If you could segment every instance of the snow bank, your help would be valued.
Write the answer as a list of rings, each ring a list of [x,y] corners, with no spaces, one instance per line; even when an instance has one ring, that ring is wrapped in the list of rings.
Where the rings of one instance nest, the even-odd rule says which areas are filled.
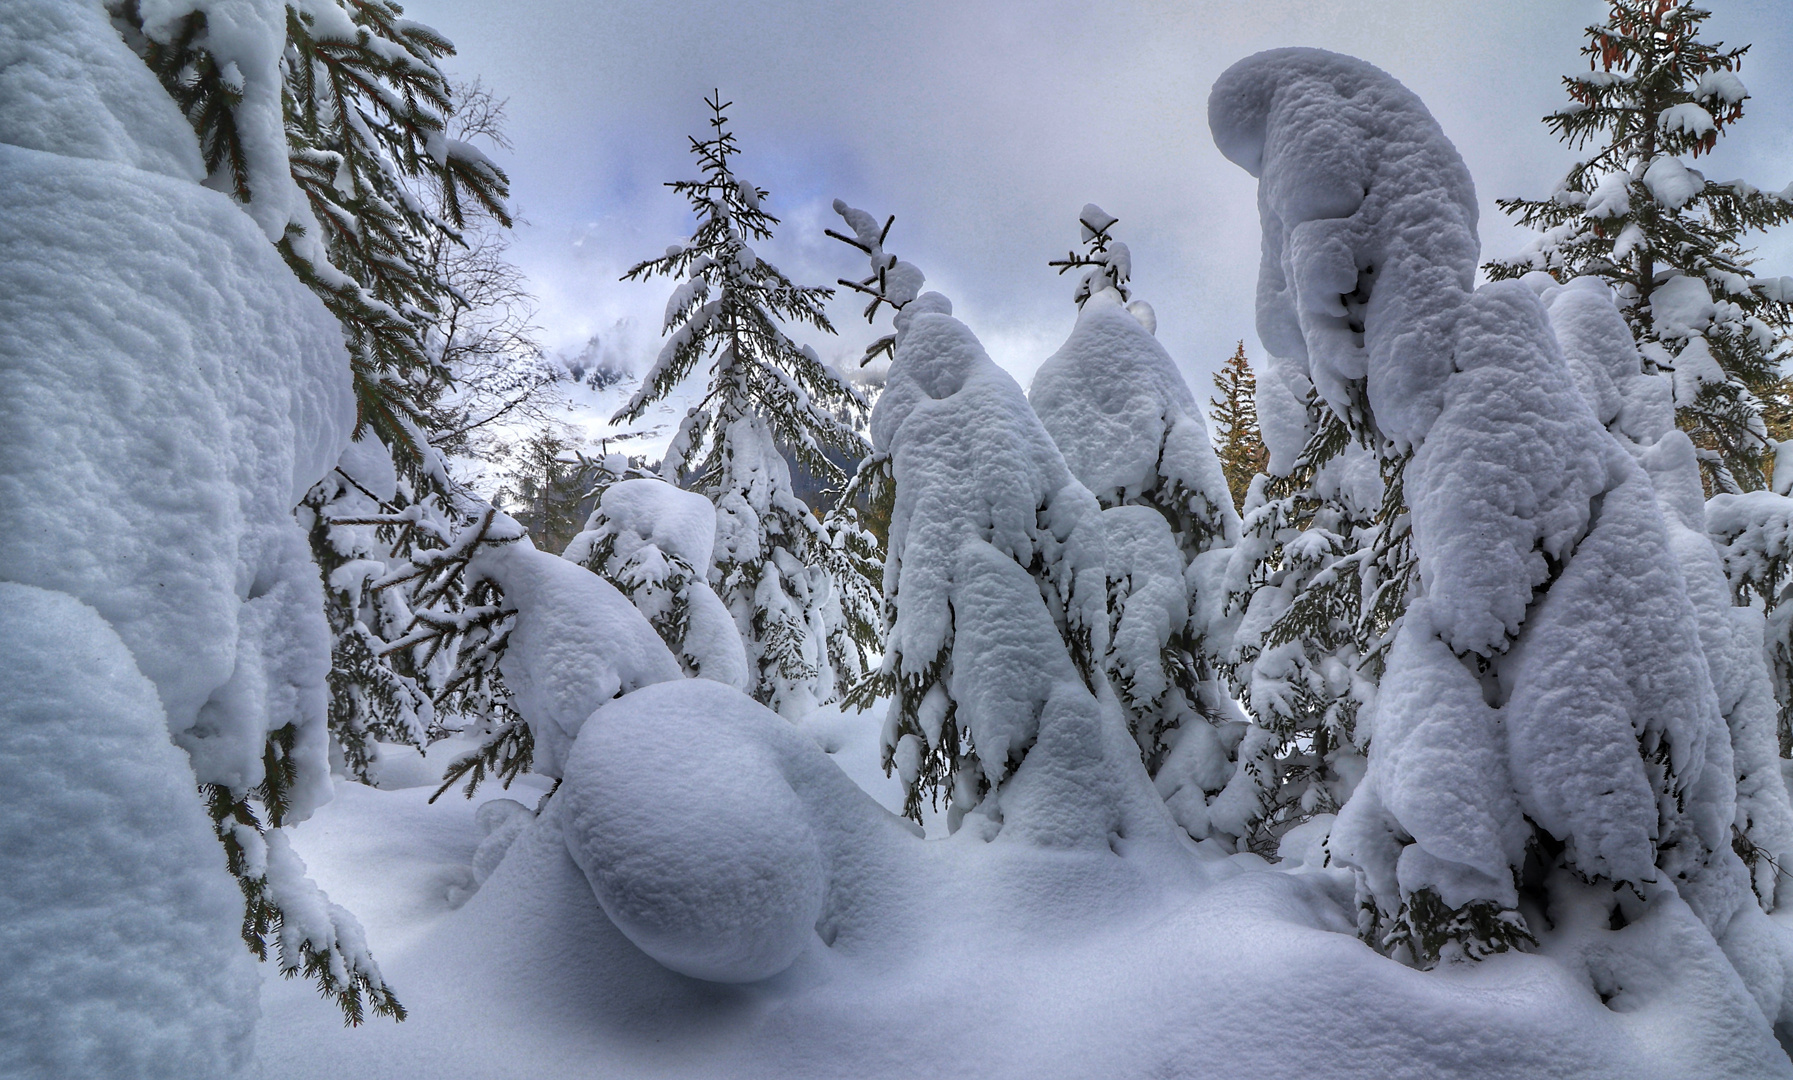
[[[241,1074],[257,1008],[255,966],[235,932],[243,905],[194,790],[194,775],[185,755],[169,741],[166,721],[153,684],[141,674],[121,638],[93,608],[65,594],[8,582],[0,584],[0,775],[0,1001],[0,1073],[10,1078],[120,1077],[223,1078]]]
[[[319,581],[291,508],[345,447],[355,414],[340,326],[290,272],[267,240],[227,197],[198,186],[172,149],[179,117],[154,79],[95,7],[12,4],[3,20],[26,58],[9,79],[72,87],[47,116],[7,109],[0,135],[0,180],[9,194],[0,216],[0,359],[10,391],[0,403],[0,495],[12,540],[0,552],[0,577],[69,593],[94,607],[112,625],[158,690],[172,732],[192,755],[201,780],[248,787],[260,781],[265,732],[292,723],[299,731],[298,815],[328,798],[322,719],[329,648]],[[76,137],[80,125],[117,132],[141,118],[144,149]]]
[[[526,537],[507,544],[483,546],[468,564],[469,582],[490,578],[518,613],[499,667],[515,707],[528,724],[535,743],[534,772],[561,777],[567,752],[589,715],[607,700],[649,684],[683,678],[679,666],[644,616],[613,586],[587,569],[551,553],[539,552]]]
[[[1458,1077],[1467,1080],[1667,1080],[1793,1076],[1737,980],[1698,948],[1704,929],[1674,898],[1620,931],[1565,909],[1555,949],[1569,959],[1515,953],[1423,974],[1377,955],[1354,938],[1349,876],[1311,865],[1286,875],[1251,856],[1215,858],[1187,847],[1072,851],[959,836],[923,843],[884,810],[872,804],[802,732],[725,688],[693,680],[656,685],[603,707],[583,729],[566,782],[465,907],[449,911],[428,868],[469,859],[480,829],[464,810],[456,833],[418,794],[358,789],[302,827],[297,840],[314,872],[333,894],[359,881],[354,901],[386,939],[407,932],[408,947],[389,949],[383,963],[406,988],[411,1020],[344,1031],[317,1012],[307,987],[272,981],[266,986],[261,1075],[270,1080],[309,1080],[351,1074],[467,1077],[902,1078],[965,1067],[994,1080],[1195,1076]],[[670,971],[610,921],[573,851],[612,863],[643,886],[631,900],[662,915],[709,915],[700,930],[750,921],[696,864],[703,853],[744,868],[730,837],[753,838],[757,824],[705,813],[712,787],[724,794],[715,804],[807,830],[826,885],[821,915],[783,972],[761,981],[723,985]],[[403,890],[361,872],[371,854],[402,866]],[[878,774],[875,743],[864,739],[848,772]],[[1289,1014],[1301,1023],[1266,1029],[1266,1018]]]

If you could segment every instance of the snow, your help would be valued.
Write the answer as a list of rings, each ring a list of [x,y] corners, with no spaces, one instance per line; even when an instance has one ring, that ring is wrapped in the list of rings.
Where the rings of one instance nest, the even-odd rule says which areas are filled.
[[[1663,109],[1657,116],[1657,127],[1665,133],[1682,133],[1697,137],[1709,134],[1716,130],[1716,125],[1710,113],[1703,107],[1692,102],[1685,102]],[[1674,160],[1669,158],[1658,158],[1657,162]]]
[[[1029,403],[1078,480],[1108,506],[1149,498],[1179,508],[1202,522],[1221,522],[1219,541],[1237,538],[1237,516],[1199,407],[1169,354],[1110,288],[1093,294],[1080,309],[1074,330],[1061,348],[1040,367],[1029,390]],[[1194,550],[1208,546],[1204,536],[1183,539]]]
[[[1167,825],[1111,695],[1092,696],[1066,648],[1077,642],[1090,662],[1104,653],[1107,622],[1101,515],[1096,499],[1075,479],[1011,376],[991,362],[969,328],[946,313],[945,299],[926,293],[899,314],[898,343],[887,386],[870,418],[874,446],[890,454],[896,488],[885,577],[885,600],[895,614],[887,639],[886,670],[911,683],[943,677],[983,781],[998,790],[1025,755],[1039,763],[1019,785],[1014,814],[997,790],[984,819],[1052,843],[1082,843],[1120,827],[1115,812],[1135,831]],[[938,689],[912,706],[922,729],[902,733],[895,706],[886,722],[885,743],[894,748],[902,737],[925,736],[936,750],[945,702]],[[956,813],[977,802],[973,786],[953,795]],[[1094,795],[1085,785],[1119,785]]]
[[[1467,289],[1474,253],[1473,204],[1460,161],[1412,95],[1362,62],[1307,50],[1282,50],[1243,60],[1217,82],[1209,113],[1219,146],[1258,177],[1266,240],[1259,327],[1274,352],[1307,357],[1309,374],[1335,411],[1413,453],[1403,472],[1417,576],[1375,703],[1364,719],[1370,766],[1327,838],[1328,852],[1359,875],[1365,930],[1417,961],[1504,946],[1489,930],[1457,935],[1416,901],[1427,890],[1459,919],[1477,903],[1566,960],[1576,947],[1551,937],[1577,880],[1630,885],[1641,904],[1620,913],[1610,895],[1600,902],[1614,926],[1657,919],[1677,929],[1646,947],[1678,950],[1679,964],[1652,986],[1663,997],[1700,993],[1713,1003],[1745,990],[1761,1006],[1736,1023],[1778,1022],[1787,973],[1779,965],[1730,960],[1760,921],[1747,870],[1730,842],[1734,823],[1759,831],[1769,848],[1785,842],[1786,792],[1766,782],[1764,671],[1747,621],[1732,614],[1702,525],[1697,464],[1686,437],[1674,432],[1661,381],[1648,378],[1608,293],[1591,282],[1560,289],[1540,278]],[[1660,310],[1684,314],[1706,287],[1669,281]],[[1541,882],[1543,909],[1518,894],[1521,875],[1537,880],[1537,861],[1558,885]],[[1535,861],[1528,856],[1533,828],[1563,846]],[[1361,357],[1339,333],[1339,318],[1360,317]],[[1761,812],[1738,815],[1739,778],[1751,784]],[[1351,266],[1375,279],[1342,296]],[[1361,204],[1341,182],[1363,176]]]
[[[684,628],[666,641],[689,672],[743,690],[750,684],[745,650],[734,620],[707,581],[717,521],[716,509],[706,498],[657,479],[637,478],[620,481],[606,488],[585,527],[569,544],[563,558],[611,576],[655,627],[669,627],[683,615]]]
[[[1379,431],[1402,450],[1416,444],[1442,408],[1442,385],[1449,373],[1454,310],[1447,298],[1470,292],[1479,256],[1475,188],[1458,154],[1419,99],[1382,71],[1362,61],[1316,49],[1290,48],[1262,53],[1234,65],[1217,81],[1209,99],[1209,124],[1221,153],[1259,179],[1259,207],[1264,239],[1257,308],[1258,335],[1270,353],[1292,360],[1339,416],[1362,412],[1351,384],[1368,380],[1363,394]]]
[[[468,565],[469,580],[491,579],[518,613],[499,666],[514,706],[529,725],[535,744],[534,771],[552,777],[561,777],[568,750],[589,715],[607,700],[649,684],[683,678],[677,662],[644,617],[614,586],[578,564],[536,549],[526,537],[507,544],[482,547]]]
[[[222,1078],[238,1076],[246,1063],[256,1008],[255,966],[235,932],[243,907],[199,800],[187,756],[171,744],[158,695],[117,633],[95,609],[64,593],[0,581],[0,637],[7,659],[0,673],[0,896],[0,1074],[21,1079],[99,1076]]]
[[[0,12],[0,143],[67,157],[121,164],[175,179],[199,181],[205,174],[192,128],[143,62],[122,45],[99,4],[20,1]]]
[[[1693,95],[1698,100],[1716,99],[1724,104],[1735,105],[1749,97],[1749,93],[1739,76],[1733,70],[1717,69],[1705,73],[1701,76]]]
[[[1655,327],[1660,335],[1667,339],[1685,339],[1699,333],[1709,326],[1715,314],[1715,308],[1707,284],[1698,278],[1677,274],[1652,289],[1649,301]]]
[[[853,714],[795,727],[725,688],[690,680],[652,687],[600,709],[581,737],[596,736],[587,820],[614,819],[630,830],[610,838],[572,826],[571,774],[542,817],[527,822],[481,890],[457,910],[444,897],[482,835],[471,803],[424,805],[429,787],[387,792],[352,786],[299,830],[295,841],[322,884],[361,910],[411,1019],[345,1031],[302,984],[266,981],[256,1076],[278,1080],[354,1075],[496,1077],[914,1077],[918,1063],[968,1062],[989,1078],[1305,1075],[1348,1077],[1648,1078],[1793,1076],[1743,985],[1716,957],[1699,922],[1671,897],[1620,931],[1609,929],[1605,906],[1564,909],[1549,955],[1510,954],[1421,973],[1376,955],[1354,937],[1352,886],[1346,873],[1321,866],[1312,831],[1286,839],[1310,849],[1296,873],[1188,847],[1071,851],[976,839],[917,840],[889,811],[901,794],[888,784],[881,808],[846,777],[880,777],[873,718]],[[638,849],[656,856],[630,867],[644,882],[675,882],[700,851],[744,863],[719,810],[742,803],[806,823],[827,883],[824,915],[780,975],[737,985],[695,979],[667,969],[610,922],[569,843]],[[1266,1018],[1293,1011],[1301,1024],[1266,1031]],[[694,899],[721,898],[701,876]],[[364,873],[371,860],[392,870],[383,877]]]
[[[1665,155],[1654,158],[1641,179],[1658,203],[1672,211],[1678,211],[1691,199],[1703,191],[1705,183],[1703,175],[1696,170],[1688,169],[1679,159]],[[1669,113],[1679,109],[1693,109],[1701,114],[1709,130],[1711,121],[1698,107],[1688,104],[1664,112],[1665,122]]]
[[[344,448],[355,415],[339,327],[228,197],[120,162],[80,159],[0,144],[0,176],[10,194],[0,213],[0,319],[8,328],[0,353],[10,389],[0,408],[0,490],[17,535],[0,553],[0,577],[67,592],[101,611],[157,687],[171,729],[195,757],[202,781],[258,783],[265,731],[295,722],[301,735],[300,816],[322,799],[324,678],[329,650],[317,574],[290,509]],[[135,63],[114,30],[103,23],[88,29]]]

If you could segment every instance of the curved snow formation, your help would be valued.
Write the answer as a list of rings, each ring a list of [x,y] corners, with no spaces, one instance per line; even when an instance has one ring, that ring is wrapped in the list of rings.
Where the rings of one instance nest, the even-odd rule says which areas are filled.
[[[671,970],[715,982],[751,982],[783,972],[819,931],[834,935],[864,892],[890,871],[883,850],[913,827],[878,807],[790,723],[737,690],[705,681],[684,681],[647,688],[603,707],[587,722],[568,760],[559,799],[565,840],[607,915],[630,941]]]
[[[588,717],[606,701],[644,686],[684,677],[678,663],[646,619],[619,590],[594,573],[569,560],[535,549],[527,536],[509,543],[484,547],[468,562],[468,579],[491,579],[518,613],[499,665],[513,704],[529,726],[534,742],[533,771],[560,778],[568,751]]]
[[[1477,254],[1473,191],[1460,159],[1417,98],[1370,64],[1315,49],[1264,52],[1237,64],[1216,83],[1209,113],[1218,146],[1259,179],[1266,252],[1259,292],[1260,333],[1274,352],[1299,360],[1333,409],[1412,457],[1404,470],[1418,576],[1369,721],[1370,769],[1333,829],[1330,847],[1375,902],[1368,924],[1412,925],[1408,905],[1425,892],[1455,912],[1480,904],[1519,915],[1547,952],[1626,951],[1618,938],[1594,946],[1562,917],[1575,890],[1561,869],[1550,882],[1522,877],[1536,828],[1561,847],[1560,865],[1582,878],[1629,884],[1639,904],[1602,901],[1614,927],[1691,913],[1699,923],[1678,929],[1683,966],[1664,977],[1691,979],[1722,942],[1733,960],[1711,970],[1733,992],[1746,986],[1761,1007],[1757,1032],[1787,1018],[1785,947],[1740,959],[1773,939],[1733,845],[1739,754],[1747,759],[1760,835],[1784,844],[1786,794],[1763,775],[1762,685],[1745,620],[1733,616],[1700,518],[1697,466],[1664,398],[1667,388],[1647,381],[1612,302],[1583,283],[1537,295],[1532,282],[1501,282],[1470,291]],[[1548,909],[1521,906],[1521,881],[1550,897]]]
[[[346,447],[356,414],[340,326],[294,276],[242,206],[200,184],[206,177],[192,129],[143,62],[128,49],[99,4],[23,1],[0,8],[0,372],[1,581],[29,587],[46,621],[10,626],[8,656],[38,658],[33,696],[7,703],[56,740],[16,744],[7,787],[28,784],[33,770],[67,771],[78,752],[94,768],[69,782],[112,789],[59,826],[70,842],[51,848],[0,848],[0,881],[35,875],[111,888],[144,906],[131,920],[101,908],[80,933],[40,918],[13,922],[5,966],[72,958],[54,985],[59,1009],[127,1037],[138,1017],[165,1030],[130,1049],[59,1021],[35,1024],[7,1049],[55,1075],[238,1075],[255,991],[234,938],[242,909],[194,792],[195,781],[243,790],[260,783],[269,731],[293,727],[291,816],[298,820],[330,797],[324,710],[330,647],[318,574],[292,508]],[[107,966],[74,971],[84,933],[109,938],[136,929]],[[72,626],[86,627],[92,670],[42,653]],[[154,750],[145,726],[156,716],[186,755]],[[129,747],[131,785],[109,770]],[[191,809],[170,809],[178,789]],[[188,1032],[189,1051],[168,1048]],[[111,858],[111,868],[74,863]],[[148,970],[126,972],[132,955]]]

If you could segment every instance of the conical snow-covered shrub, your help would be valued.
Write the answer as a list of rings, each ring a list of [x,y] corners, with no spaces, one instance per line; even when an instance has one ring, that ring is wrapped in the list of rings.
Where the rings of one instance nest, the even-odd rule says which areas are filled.
[[[1461,159],[1419,101],[1388,75],[1360,61],[1314,50],[1289,48],[1242,60],[1215,84],[1209,121],[1222,152],[1257,176],[1266,247],[1259,291],[1259,334],[1272,350],[1301,364],[1327,406],[1386,456],[1411,456],[1396,474],[1411,514],[1415,580],[1368,723],[1369,769],[1332,829],[1330,854],[1358,874],[1365,938],[1421,964],[1534,944],[1574,951],[1594,947],[1585,935],[1551,936],[1579,903],[1607,912],[1613,935],[1631,922],[1686,925],[1676,949],[1701,951],[1768,933],[1732,840],[1738,799],[1733,747],[1707,651],[1719,648],[1659,498],[1686,498],[1652,474],[1651,454],[1673,455],[1674,435],[1638,454],[1605,427],[1612,400],[1589,403],[1539,298],[1522,283],[1499,282],[1474,291],[1476,198]],[[1786,977],[1776,964],[1737,964],[1773,1021]],[[1664,939],[1645,929],[1610,944]]]
[[[707,499],[655,478],[637,477],[618,481],[605,488],[584,529],[570,543],[563,557],[587,567],[620,589],[643,614],[679,660],[687,674],[746,690],[748,675],[745,652],[735,623],[707,580],[716,526],[716,511]]]
[[[1116,220],[1091,203],[1080,218],[1087,250],[1052,265],[1086,268],[1077,288],[1078,317],[1069,339],[1042,366],[1029,389],[1029,402],[1075,477],[1103,505],[1110,630],[1101,662],[1149,769],[1180,823],[1197,839],[1209,835],[1207,800],[1227,784],[1243,719],[1220,678],[1214,639],[1200,616],[1217,608],[1226,549],[1239,539],[1238,517],[1199,407],[1172,359],[1155,337],[1151,307],[1127,300],[1132,261],[1124,245],[1108,236]]]

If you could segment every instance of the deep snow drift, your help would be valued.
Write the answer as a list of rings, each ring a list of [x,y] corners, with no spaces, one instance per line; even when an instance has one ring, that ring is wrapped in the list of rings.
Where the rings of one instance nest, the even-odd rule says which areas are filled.
[[[1001,839],[917,840],[895,817],[901,786],[878,771],[876,717],[821,711],[795,727],[727,688],[696,680],[648,687],[597,712],[574,750],[587,792],[526,823],[484,885],[459,909],[450,906],[474,881],[469,862],[492,856],[471,802],[425,803],[430,785],[381,792],[351,784],[298,831],[298,846],[325,889],[361,914],[412,1019],[347,1031],[305,985],[267,979],[260,1037],[261,1077],[390,1077],[891,1077],[974,1075],[1000,1078],[1206,1076],[1620,1078],[1793,1076],[1754,1008],[1726,998],[1722,972],[1638,972],[1637,1009],[1603,1005],[1586,969],[1518,953],[1421,973],[1375,954],[1355,938],[1349,875],[1319,868],[1309,835],[1286,846],[1283,872],[1250,855],[1226,857],[1157,844],[1099,853],[1057,851]],[[772,887],[754,880],[745,847],[776,825],[775,849],[795,851],[778,892],[805,915],[817,903],[815,930],[765,932],[774,906],[737,909],[728,900]],[[738,965],[746,933],[797,952],[783,973],[756,983],[711,983],[669,971],[653,955],[685,965]],[[546,786],[528,777],[478,816],[525,816]],[[603,859],[642,888],[633,897],[590,879],[579,863]],[[1679,930],[1639,926],[1629,931],[1672,946]],[[674,953],[657,951],[658,931],[675,927]],[[604,913],[625,908],[622,929]]]
[[[0,8],[0,453],[0,581],[6,582],[0,701],[5,705],[0,860],[1,1073],[11,1076],[235,1076],[242,1070],[255,1011],[254,963],[237,937],[244,910],[194,782],[246,789],[260,782],[269,732],[292,725],[293,815],[300,817],[330,797],[324,710],[329,651],[320,580],[291,508],[346,446],[355,414],[340,326],[287,267],[256,223],[225,195],[208,189],[193,129],[97,4],[18,2]],[[298,895],[304,874],[276,848],[276,877]],[[312,905],[330,933],[335,913]]]

